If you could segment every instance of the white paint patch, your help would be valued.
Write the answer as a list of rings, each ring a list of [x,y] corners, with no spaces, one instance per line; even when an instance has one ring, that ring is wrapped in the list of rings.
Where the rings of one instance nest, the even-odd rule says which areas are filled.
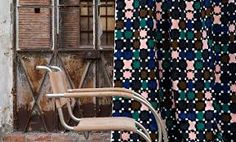
[[[12,45],[13,30],[11,15],[11,6],[12,0],[0,0],[0,134],[3,132],[10,131],[12,130],[13,118],[13,98],[11,94],[11,92],[13,84],[13,74],[12,55],[12,51],[13,43]]]

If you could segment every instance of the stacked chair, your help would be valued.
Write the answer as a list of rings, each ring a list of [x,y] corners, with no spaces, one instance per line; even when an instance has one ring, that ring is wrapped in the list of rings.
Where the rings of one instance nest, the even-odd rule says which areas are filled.
[[[158,131],[158,142],[161,142],[164,136],[164,141],[166,141],[166,135],[165,131],[164,126],[160,117],[157,112],[145,98],[139,94],[135,92],[128,89],[122,88],[92,88],[70,89],[68,91],[64,72],[60,68],[56,66],[36,66],[36,70],[44,70],[48,71],[49,76],[52,89],[52,94],[45,94],[49,98],[55,98],[56,107],[59,115],[60,122],[64,128],[70,130],[78,132],[97,131],[131,131],[141,136],[144,140],[148,142],[152,142],[151,138],[148,132],[143,125],[131,118],[127,117],[100,117],[82,118],[78,118],[74,115],[71,107],[71,103],[70,99],[74,98],[87,97],[113,97],[117,96],[135,100],[147,106],[154,116],[157,123]],[[68,110],[69,114],[72,119],[78,123],[76,126],[70,126],[65,122],[62,107],[66,106]]]

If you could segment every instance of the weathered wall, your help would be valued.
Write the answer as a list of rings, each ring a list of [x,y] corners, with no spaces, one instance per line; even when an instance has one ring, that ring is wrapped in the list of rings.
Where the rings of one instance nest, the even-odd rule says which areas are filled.
[[[12,51],[13,43],[12,45],[13,34],[12,30],[13,31],[11,15],[11,6],[12,0],[0,0],[0,135],[5,132],[7,131],[11,131],[12,130],[13,118],[13,104],[11,92],[12,88],[13,81],[12,60]]]

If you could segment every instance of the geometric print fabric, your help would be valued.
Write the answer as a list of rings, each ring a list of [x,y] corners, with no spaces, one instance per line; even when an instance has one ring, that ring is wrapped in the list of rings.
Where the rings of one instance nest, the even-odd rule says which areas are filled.
[[[234,0],[141,0],[116,0],[116,21],[115,38],[114,61],[114,85],[117,87],[124,87],[135,91],[142,95],[152,104],[155,109],[159,110],[166,123],[169,142],[181,141],[196,142],[208,141],[229,142],[236,140],[236,11],[236,5]],[[157,140],[157,131],[156,124],[152,115],[145,106],[137,102],[115,97],[113,100],[113,116],[126,116],[131,117],[140,122],[150,132],[153,141]],[[142,141],[137,134],[126,132],[118,132],[116,131],[112,133],[112,141]]]

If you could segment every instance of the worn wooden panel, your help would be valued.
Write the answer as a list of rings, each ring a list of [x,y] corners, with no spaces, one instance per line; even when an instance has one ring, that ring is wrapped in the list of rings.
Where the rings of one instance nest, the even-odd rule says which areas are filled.
[[[18,30],[19,43],[18,45],[20,49],[25,49],[46,48],[50,48],[51,46],[51,10],[48,8],[39,8],[41,7],[35,8],[26,8],[20,7],[19,10],[19,32]]]
[[[112,86],[113,74],[113,56],[111,51],[107,51],[102,53],[101,54],[101,58],[99,62],[98,61],[98,65],[100,69],[98,69],[102,72],[98,72],[99,78],[99,87],[106,87],[110,86],[110,87]]]
[[[40,93],[39,92],[39,97],[37,102],[40,108],[43,113],[46,112],[50,111],[54,111],[55,109],[54,104],[55,106],[54,101],[51,100],[53,99],[48,99],[45,95],[45,94],[53,92],[52,91],[51,85],[49,81],[49,77],[47,75],[46,77],[41,87],[42,87]]]
[[[25,131],[24,130],[27,125],[27,121],[31,114],[30,113],[32,109],[34,102],[33,94],[31,90],[30,85],[27,79],[27,76],[25,75],[23,67],[22,67],[20,62],[18,59],[17,70],[17,79],[16,77],[17,85],[17,94],[16,98],[17,102],[16,101],[17,108],[16,112],[17,118],[17,129],[21,131]]]
[[[42,100],[42,93],[49,92],[50,92],[50,86],[46,83],[47,87],[45,89],[45,85],[41,85],[45,83],[45,79],[46,72],[44,71],[37,71],[35,68],[36,65],[48,65],[50,61],[51,57],[51,55],[50,54],[30,53],[20,53],[22,54],[18,54],[17,79],[17,113],[18,117],[17,118],[19,130],[28,131],[32,131],[39,130],[44,131],[48,129],[45,126],[45,121],[43,117],[44,113],[46,116],[47,114],[51,115],[50,111],[54,111],[54,107],[53,103],[47,103],[45,107],[45,100]],[[51,128],[51,130],[53,129],[55,128]]]
[[[59,57],[61,60],[60,64],[62,65],[60,66],[63,66],[66,72],[69,76],[69,79],[72,83],[72,87],[75,88],[79,88],[79,84],[81,80],[82,76],[83,73],[86,67],[86,59],[80,57],[80,55],[76,54],[67,53],[63,54],[60,54]]]
[[[113,57],[111,52],[103,52],[101,56],[101,60],[99,62],[98,60],[97,68],[98,66],[97,73],[98,79],[97,81],[98,87],[112,87],[113,67]],[[110,97],[98,97],[97,100],[97,116],[110,116],[112,111],[112,102],[111,104],[112,98]]]
[[[39,97],[37,103],[42,113],[42,116],[45,122],[47,130],[50,131],[55,131],[55,130],[57,127],[58,122],[57,119],[57,114],[55,106],[55,100],[53,99],[48,99],[45,95],[45,94],[50,93],[52,93],[52,90],[51,85],[49,80],[49,76],[47,75],[42,85],[39,93]]]
[[[41,131],[43,131],[41,132],[46,131],[45,124],[44,126],[44,121],[42,117],[42,115],[39,108],[37,106],[35,107],[34,107],[31,113],[31,115],[28,121],[29,121],[27,125],[25,126],[27,126],[26,129],[27,132]]]
[[[82,113],[84,117],[89,117],[96,116],[96,98],[94,97],[85,97],[80,99],[80,107],[82,112],[80,113]],[[86,77],[85,76],[84,82],[82,88],[95,88],[96,84],[94,83],[96,83],[95,76],[96,76],[95,69],[96,65],[95,64],[91,64],[90,68],[88,70]]]
[[[95,87],[95,65],[91,62],[90,66],[89,63],[90,62],[83,58],[81,58],[81,54],[75,54],[69,53],[71,54],[61,54],[59,58],[61,59],[61,63],[64,68],[67,75],[68,80],[70,80],[72,88],[91,88]],[[77,101],[77,104],[81,105],[78,107],[82,110],[78,110],[77,109],[77,113],[81,113],[79,111],[81,111],[84,116],[95,116],[95,99],[93,98],[83,97],[85,98],[80,98],[78,103]]]
[[[34,68],[38,65],[48,65],[50,61],[51,55],[49,54],[41,54],[39,53],[35,54],[29,53],[24,54],[20,55],[21,61],[24,68],[26,72],[28,78],[30,82],[29,82],[31,86],[34,93],[38,93],[42,82],[44,77],[46,73],[45,71],[38,71]]]

